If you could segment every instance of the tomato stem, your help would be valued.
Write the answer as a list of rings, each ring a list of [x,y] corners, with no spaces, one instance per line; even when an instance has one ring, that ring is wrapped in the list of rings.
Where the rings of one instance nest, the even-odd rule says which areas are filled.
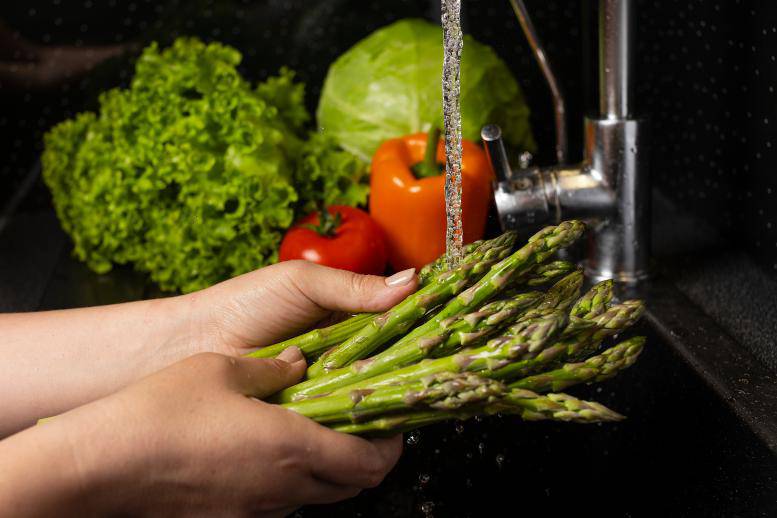
[[[308,224],[302,226],[306,227],[314,231],[323,237],[335,237],[337,230],[342,222],[342,218],[340,212],[335,212],[334,216],[322,205],[319,211],[319,220],[318,225]]]
[[[434,126],[427,135],[427,141],[423,161],[412,166],[413,173],[419,178],[423,178],[437,176],[442,172],[441,164],[438,164],[436,159],[438,143],[440,138],[441,131],[438,127]]]

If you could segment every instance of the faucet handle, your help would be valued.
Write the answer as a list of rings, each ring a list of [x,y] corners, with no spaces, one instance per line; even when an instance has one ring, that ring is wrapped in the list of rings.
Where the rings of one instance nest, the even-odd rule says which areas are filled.
[[[488,124],[481,129],[481,137],[484,144],[487,156],[495,174],[497,183],[512,179],[512,171],[502,137],[501,128],[495,124]]]

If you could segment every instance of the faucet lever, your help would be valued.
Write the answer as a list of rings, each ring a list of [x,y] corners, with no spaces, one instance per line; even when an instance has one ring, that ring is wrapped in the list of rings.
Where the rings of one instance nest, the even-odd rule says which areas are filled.
[[[512,179],[513,174],[502,137],[501,128],[495,124],[488,124],[481,129],[481,137],[484,144],[487,156],[491,164],[495,174],[497,183]]]

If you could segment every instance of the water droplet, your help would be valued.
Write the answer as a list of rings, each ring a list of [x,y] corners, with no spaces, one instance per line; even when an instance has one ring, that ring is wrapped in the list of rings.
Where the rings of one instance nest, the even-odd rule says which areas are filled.
[[[420,509],[423,514],[428,516],[429,515],[433,512],[435,504],[431,501],[426,501],[428,502],[424,502],[420,505]]]
[[[416,431],[412,431],[407,434],[405,441],[408,446],[414,446],[418,444],[420,440],[420,432]]]
[[[457,434],[462,434],[464,431],[464,424],[460,422],[457,422],[454,427],[455,430]]]
[[[425,473],[421,473],[418,478],[419,482],[422,485],[427,485],[431,478],[429,474]]]
[[[486,447],[485,443],[481,442],[482,443],[479,443],[477,447],[480,454],[482,455],[485,453]]]
[[[505,456],[502,454],[498,454],[497,456],[496,454],[495,460],[498,468],[502,468],[505,461]]]

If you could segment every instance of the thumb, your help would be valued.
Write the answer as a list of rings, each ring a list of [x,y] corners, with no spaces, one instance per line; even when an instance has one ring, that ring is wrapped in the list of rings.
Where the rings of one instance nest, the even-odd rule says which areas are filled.
[[[349,271],[331,268],[303,261],[299,266],[291,271],[292,280],[305,297],[320,307],[328,310],[348,312],[376,312],[386,310],[399,302],[415,290],[418,283],[414,267],[397,273],[388,278],[374,275],[361,275]]]
[[[236,387],[242,394],[262,399],[300,381],[306,369],[306,362],[298,347],[289,347],[274,359],[266,358],[262,359],[245,357],[237,358],[232,379]]]

